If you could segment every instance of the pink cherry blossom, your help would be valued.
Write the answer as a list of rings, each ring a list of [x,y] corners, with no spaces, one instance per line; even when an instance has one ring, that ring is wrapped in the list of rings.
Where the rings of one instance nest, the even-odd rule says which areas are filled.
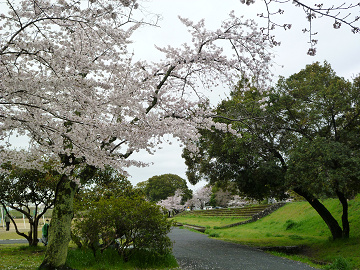
[[[36,157],[51,156],[60,160],[60,156],[74,157],[69,161],[102,167],[107,164],[125,173],[128,166],[146,166],[142,161],[131,159],[131,153],[144,149],[152,154],[165,135],[172,134],[191,148],[190,142],[198,138],[197,127],[208,128],[214,125],[207,95],[217,84],[225,83],[231,86],[242,76],[250,79],[260,88],[265,89],[270,78],[271,55],[269,51],[270,46],[263,38],[254,21],[235,17],[233,12],[216,31],[207,30],[204,21],[196,23],[184,18],[180,18],[193,37],[193,42],[178,48],[173,47],[159,48],[165,58],[155,63],[134,60],[134,55],[126,50],[132,35],[141,24],[142,17],[137,20],[132,16],[134,8],[138,7],[135,1],[85,1],[61,0],[57,1],[33,0],[16,2],[6,1],[8,8],[0,17],[0,124],[0,140],[5,141],[15,132],[29,137],[29,149]],[[34,166],[36,161],[27,162],[21,155],[6,151],[13,147],[9,144],[2,144],[1,158],[25,165]],[[63,173],[71,172],[71,163],[65,169],[63,165],[58,168]],[[219,123],[216,128],[228,129]]]

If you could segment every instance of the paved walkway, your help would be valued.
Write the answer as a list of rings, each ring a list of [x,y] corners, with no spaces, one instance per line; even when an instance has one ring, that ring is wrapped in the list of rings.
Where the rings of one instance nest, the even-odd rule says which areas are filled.
[[[185,229],[173,228],[169,235],[172,241],[176,241],[173,248],[173,253],[177,260],[182,270],[312,270],[316,269],[305,264],[278,257],[253,248],[209,238],[204,234],[196,233]]]
[[[28,244],[28,241],[25,239],[3,239],[5,240],[0,240],[0,245],[3,244]]]

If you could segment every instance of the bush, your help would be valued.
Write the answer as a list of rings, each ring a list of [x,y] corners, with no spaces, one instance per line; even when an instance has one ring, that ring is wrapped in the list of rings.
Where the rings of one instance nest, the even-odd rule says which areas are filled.
[[[73,240],[79,246],[85,246],[91,248],[95,257],[99,249],[101,254],[107,248],[112,247],[127,261],[131,255],[137,252],[145,250],[158,255],[165,255],[171,253],[171,242],[167,235],[171,228],[171,224],[163,214],[158,206],[145,200],[145,199],[139,196],[122,196],[116,197],[109,197],[101,198],[97,201],[91,203],[91,208],[82,212],[82,218],[75,219],[75,223],[73,227]]]
[[[352,263],[344,258],[342,257],[338,257],[336,258],[335,258],[332,264],[328,266],[325,267],[326,270],[349,270],[353,269]]]
[[[134,252],[129,261],[125,263],[120,256],[117,256],[117,251],[114,249],[109,249],[105,250],[100,256],[94,257],[91,250],[87,249],[69,249],[68,256],[66,264],[70,267],[76,269],[135,269],[142,269],[147,268],[145,269],[153,268],[157,269],[162,268],[170,269],[177,267],[178,265],[175,258],[170,254],[165,255],[161,255],[147,251],[142,251]]]

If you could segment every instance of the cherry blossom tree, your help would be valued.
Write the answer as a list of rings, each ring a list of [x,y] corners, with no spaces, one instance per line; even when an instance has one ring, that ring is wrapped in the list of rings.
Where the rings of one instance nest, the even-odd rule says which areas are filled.
[[[183,196],[183,192],[181,189],[177,189],[179,190],[176,190],[174,195],[169,197],[164,200],[159,201],[157,204],[163,207],[169,211],[175,210],[179,211],[184,209],[184,205],[181,204],[182,196]]]
[[[193,207],[200,209],[203,209],[205,206],[210,200],[212,193],[212,187],[210,186],[205,186],[201,188],[200,188],[194,192],[193,198],[186,202],[186,206]]]
[[[316,54],[316,45],[318,41],[316,37],[318,33],[314,28],[317,19],[328,19],[333,28],[338,29],[342,28],[344,26],[350,29],[353,34],[360,34],[360,15],[359,17],[360,3],[357,1],[347,1],[341,2],[333,0],[329,0],[321,2],[313,3],[313,1],[308,0],[240,0],[241,3],[249,5],[260,2],[264,5],[266,11],[262,13],[258,14],[258,16],[266,20],[266,26],[260,28],[264,32],[264,37],[275,45],[280,45],[280,43],[272,33],[274,29],[281,28],[285,30],[290,30],[295,22],[291,21],[280,23],[277,15],[283,15],[289,8],[291,4],[297,7],[299,11],[304,13],[304,18],[307,24],[302,30],[303,33],[308,34],[309,38],[308,42],[310,46],[307,54],[312,56]]]
[[[18,1],[6,0],[4,14],[0,14],[0,139],[3,143],[0,150],[1,158],[26,168],[41,168],[41,160],[27,160],[24,156],[11,154],[11,142],[7,139],[15,134],[29,137],[29,150],[37,157],[47,156],[56,159],[61,165],[56,169],[61,176],[57,186],[48,247],[40,269],[59,269],[65,265],[73,210],[73,199],[79,183],[74,176],[80,167],[103,168],[106,164],[126,175],[126,168],[131,165],[144,166],[143,162],[131,159],[131,154],[142,149],[153,152],[166,134],[172,134],[184,143],[196,140],[198,128],[208,128],[212,126],[222,129],[228,128],[212,121],[207,91],[222,82],[233,86],[240,76],[250,78],[258,88],[265,88],[270,77],[271,55],[268,50],[272,45],[265,40],[254,21],[237,18],[232,12],[217,31],[206,30],[204,21],[194,23],[187,19],[180,18],[193,37],[192,44],[186,44],[179,48],[157,48],[164,53],[165,59],[156,63],[134,60],[134,54],[128,52],[127,47],[135,30],[146,23],[134,18],[138,4],[135,0],[92,0],[86,1],[64,0],[51,1],[43,0]],[[225,46],[228,46],[231,53],[224,53]]]
[[[256,203],[257,202],[253,200],[248,198],[242,197],[238,195],[234,195],[231,200],[230,199],[227,205],[229,206],[227,207],[242,207],[248,204],[252,203]]]

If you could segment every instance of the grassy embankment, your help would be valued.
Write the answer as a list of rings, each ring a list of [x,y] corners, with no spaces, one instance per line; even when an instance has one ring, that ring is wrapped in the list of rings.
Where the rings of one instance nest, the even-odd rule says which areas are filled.
[[[247,245],[260,247],[283,246],[304,246],[302,253],[297,255],[295,259],[309,258],[313,261],[328,263],[332,262],[337,258],[343,258],[352,263],[354,269],[360,269],[360,194],[353,200],[349,201],[350,239],[333,241],[329,229],[312,207],[306,202],[301,202],[289,203],[270,215],[255,222],[235,227],[223,229],[217,228],[227,224],[234,223],[234,218],[218,217],[209,217],[199,216],[194,213],[190,213],[173,218],[178,222],[207,227],[206,233],[213,237],[228,241],[240,243]],[[338,200],[329,199],[324,201],[325,204],[341,225],[341,206]]]

